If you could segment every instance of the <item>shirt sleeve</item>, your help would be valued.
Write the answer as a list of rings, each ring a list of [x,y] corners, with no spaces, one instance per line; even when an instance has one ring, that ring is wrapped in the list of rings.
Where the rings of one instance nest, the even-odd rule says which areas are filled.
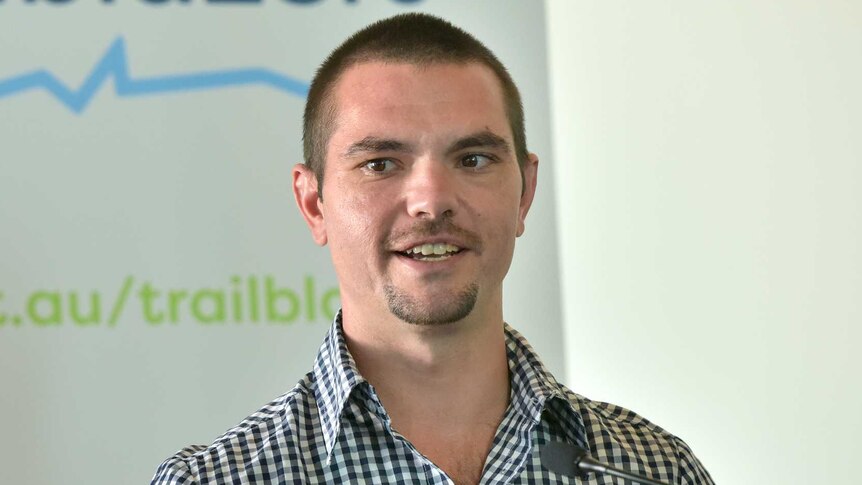
[[[198,445],[185,448],[162,463],[157,470],[151,482],[151,485],[189,485],[198,483],[188,464],[188,460],[193,454],[206,448],[206,447]]]
[[[712,478],[708,472],[689,447],[682,439],[675,438],[678,456],[678,466],[677,483],[680,485],[714,485]]]

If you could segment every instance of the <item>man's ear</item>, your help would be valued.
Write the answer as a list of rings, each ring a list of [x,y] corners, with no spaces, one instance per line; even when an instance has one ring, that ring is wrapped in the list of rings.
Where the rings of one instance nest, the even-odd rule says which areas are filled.
[[[521,236],[525,230],[525,220],[534,198],[537,182],[537,172],[539,160],[536,154],[530,152],[528,158],[523,168],[524,189],[519,204],[519,214],[518,229],[516,235]]]
[[[300,163],[295,165],[292,171],[293,181],[293,190],[296,202],[298,207],[310,229],[315,243],[322,246],[327,243],[326,229],[322,201],[319,195],[318,181],[314,172],[304,164]]]

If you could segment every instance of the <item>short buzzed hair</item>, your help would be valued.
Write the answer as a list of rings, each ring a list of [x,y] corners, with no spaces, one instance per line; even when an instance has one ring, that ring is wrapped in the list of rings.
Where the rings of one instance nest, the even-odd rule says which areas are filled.
[[[520,94],[506,68],[488,48],[472,35],[440,18],[422,13],[407,13],[378,21],[355,33],[332,52],[319,68],[311,84],[306,103],[303,122],[303,144],[305,164],[314,172],[317,179],[319,196],[322,200],[326,146],[334,128],[337,109],[332,99],[332,90],[343,73],[352,66],[363,62],[380,61],[422,65],[446,63],[463,64],[477,62],[490,68],[499,80],[502,87],[506,112],[513,138],[515,154],[522,171],[528,157],[523,109]]]

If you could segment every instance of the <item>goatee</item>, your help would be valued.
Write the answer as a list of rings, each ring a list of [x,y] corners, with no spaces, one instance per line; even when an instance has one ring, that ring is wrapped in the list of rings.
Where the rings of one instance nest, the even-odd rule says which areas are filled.
[[[462,320],[471,313],[476,303],[478,295],[478,287],[474,282],[447,300],[435,302],[430,306],[422,305],[411,296],[400,291],[390,283],[384,286],[385,296],[390,312],[403,321],[415,325],[443,325],[452,323]]]

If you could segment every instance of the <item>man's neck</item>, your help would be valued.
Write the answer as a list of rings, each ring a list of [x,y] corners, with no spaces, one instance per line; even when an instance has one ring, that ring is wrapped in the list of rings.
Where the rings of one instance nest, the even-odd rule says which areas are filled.
[[[375,388],[391,417],[401,416],[408,421],[439,414],[443,421],[435,420],[440,426],[449,421],[465,421],[461,418],[478,418],[490,409],[505,408],[509,397],[509,377],[501,312],[475,315],[456,323],[424,326],[408,324],[390,315],[372,322],[347,310],[344,317],[343,327],[348,346],[360,372]]]
[[[478,461],[478,474],[490,448],[495,432],[505,413],[509,399],[509,377],[501,310],[484,314],[475,311],[465,321],[433,326],[420,326],[408,324],[388,316],[373,322],[359,320],[362,315],[353,315],[345,308],[343,327],[348,346],[360,372],[374,387],[396,430],[407,438],[421,452],[449,472],[443,462],[455,457],[446,457],[449,452],[474,455],[473,461]]]

